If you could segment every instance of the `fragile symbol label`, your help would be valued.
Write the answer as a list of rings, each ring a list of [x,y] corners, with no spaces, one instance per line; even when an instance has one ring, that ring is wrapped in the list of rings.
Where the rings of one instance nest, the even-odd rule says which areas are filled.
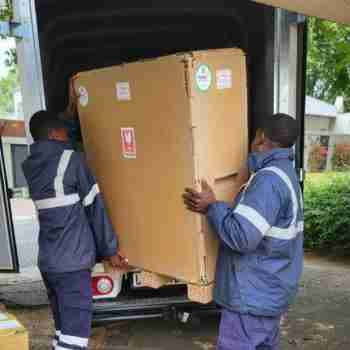
[[[134,128],[121,128],[121,135],[122,147],[123,157],[129,159],[135,159],[136,157],[136,144],[135,133]]]

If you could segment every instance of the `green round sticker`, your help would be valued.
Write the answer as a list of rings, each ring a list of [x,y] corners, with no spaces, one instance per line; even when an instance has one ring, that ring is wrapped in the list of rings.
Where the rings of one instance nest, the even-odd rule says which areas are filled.
[[[208,65],[204,64],[202,64],[198,66],[198,67],[195,74],[196,85],[200,91],[206,91],[210,88],[212,81],[212,73]]]

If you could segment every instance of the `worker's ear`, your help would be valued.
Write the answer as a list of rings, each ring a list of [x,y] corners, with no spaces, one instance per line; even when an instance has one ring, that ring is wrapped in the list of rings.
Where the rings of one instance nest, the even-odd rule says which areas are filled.
[[[260,143],[263,143],[265,139],[265,134],[263,129],[258,129],[256,132],[256,137],[254,137],[260,141]]]
[[[69,141],[68,134],[67,130],[63,128],[60,128],[56,129],[51,129],[49,132],[48,136],[49,140],[54,140],[63,142],[67,142]]]
[[[55,138],[55,131],[54,129],[50,129],[48,132],[48,139],[50,140],[54,140]]]
[[[251,145],[251,151],[254,152],[259,152],[261,151],[260,147],[264,144],[265,140],[265,136],[264,133],[262,129],[258,129],[256,132],[255,137]]]

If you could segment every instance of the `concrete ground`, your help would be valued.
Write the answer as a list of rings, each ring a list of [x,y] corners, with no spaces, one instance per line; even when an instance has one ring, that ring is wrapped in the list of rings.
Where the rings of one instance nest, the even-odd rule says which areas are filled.
[[[350,263],[340,263],[316,257],[308,256],[305,260],[305,269],[300,291],[297,301],[291,308],[282,325],[282,339],[281,350],[350,350]],[[216,318],[201,319],[200,325],[182,324],[160,320],[134,321],[120,322],[101,327],[94,328],[90,349],[97,350],[159,350],[163,349],[170,350],[204,350],[215,349],[218,322]],[[46,303],[46,299],[42,284],[36,271],[29,269],[21,277],[15,276],[0,277],[0,297],[7,305],[9,311],[14,313],[29,330],[31,337],[31,350],[42,350],[50,349],[49,344],[52,331],[52,323]]]

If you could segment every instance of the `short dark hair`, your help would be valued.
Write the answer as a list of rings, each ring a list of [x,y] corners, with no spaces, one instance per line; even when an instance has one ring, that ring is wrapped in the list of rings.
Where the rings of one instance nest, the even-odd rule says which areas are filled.
[[[285,148],[289,148],[293,146],[296,142],[298,138],[300,133],[300,129],[298,123],[294,118],[289,115],[281,113],[272,115],[266,120],[264,128],[264,133],[267,138],[271,141],[277,143],[280,147]]]
[[[64,122],[59,119],[55,113],[48,111],[41,110],[37,112],[32,116],[29,124],[30,132],[34,141],[38,141],[47,140],[49,136],[51,130],[66,128]]]

